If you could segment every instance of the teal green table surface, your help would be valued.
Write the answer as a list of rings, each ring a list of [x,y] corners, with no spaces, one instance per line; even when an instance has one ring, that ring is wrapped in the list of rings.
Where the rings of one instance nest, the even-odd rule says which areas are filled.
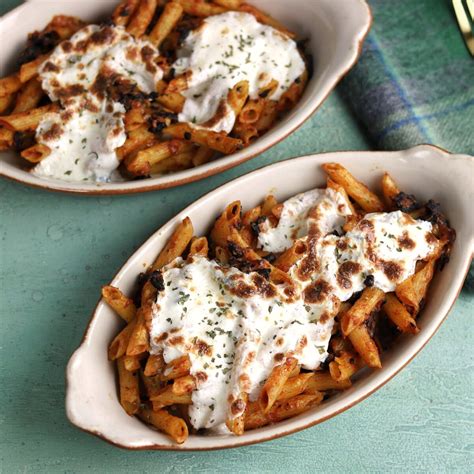
[[[97,472],[385,472],[469,472],[473,462],[473,376],[472,323],[474,295],[472,280],[466,285],[445,323],[418,357],[388,384],[364,402],[325,423],[296,434],[260,445],[218,452],[188,453],[123,451],[80,431],[67,422],[64,407],[65,386],[64,371],[68,358],[78,345],[99,295],[100,286],[109,282],[124,260],[156,229],[189,203],[217,186],[258,167],[300,154],[333,150],[370,149],[373,143],[347,106],[347,90],[338,90],[329,97],[317,114],[297,132],[265,154],[233,170],[184,187],[141,195],[114,197],[81,197],[48,193],[0,179],[1,287],[0,393],[1,421],[0,472],[10,473]],[[18,4],[18,0],[1,0],[1,14]],[[467,138],[472,131],[472,124],[456,124]],[[460,37],[459,43],[450,47],[460,55],[465,54]],[[457,140],[461,152],[467,141]]]

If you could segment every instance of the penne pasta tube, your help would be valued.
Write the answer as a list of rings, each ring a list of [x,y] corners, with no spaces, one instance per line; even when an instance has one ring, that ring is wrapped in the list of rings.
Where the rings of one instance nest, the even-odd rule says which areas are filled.
[[[133,331],[135,324],[135,320],[132,320],[114,339],[110,345],[108,351],[108,356],[109,360],[114,360],[119,358],[123,356],[126,352],[130,337]]]
[[[205,146],[200,146],[197,150],[192,159],[192,164],[196,167],[206,163],[212,160],[215,154],[215,151]]]
[[[263,108],[259,118],[254,125],[257,132],[262,133],[270,129],[276,120],[278,115],[277,102],[270,100],[265,100]]]
[[[164,133],[179,139],[185,139],[200,145],[204,145],[210,148],[225,154],[229,154],[233,153],[242,147],[242,141],[238,139],[227,136],[224,132],[217,132],[201,129],[196,129],[185,123],[177,123],[179,124],[174,124],[164,129]]]
[[[394,200],[396,196],[400,194],[400,190],[393,179],[389,173],[384,173],[381,183],[382,187],[382,193],[388,210],[395,210]]]
[[[194,239],[191,243],[189,252],[189,256],[198,255],[203,256],[207,256],[209,251],[208,242],[206,237],[201,237]]]
[[[278,220],[280,219],[283,208],[284,207],[282,203],[280,203],[276,205],[271,209],[271,214],[277,218]]]
[[[188,429],[184,420],[170,414],[165,410],[161,410],[155,411],[151,410],[147,407],[141,407],[138,415],[142,420],[158,429],[158,430],[166,433],[175,441],[179,444],[182,444],[188,437]]]
[[[162,354],[150,354],[147,360],[144,371],[144,375],[148,377],[156,376],[161,373],[164,367],[164,360]]]
[[[368,366],[374,368],[382,368],[378,349],[376,343],[370,336],[366,326],[362,324],[362,325],[356,327],[349,333],[348,337],[354,348],[359,354]]]
[[[183,95],[178,92],[171,92],[162,94],[158,97],[157,101],[166,108],[175,113],[180,113],[184,107],[185,99]]]
[[[229,255],[228,251],[224,248],[219,246],[216,246],[215,250],[216,260],[223,264],[228,264],[229,262]]]
[[[188,89],[188,79],[189,73],[184,73],[182,74],[177,76],[172,79],[165,90],[165,93],[179,93],[184,90]]]
[[[258,138],[259,134],[257,128],[253,125],[249,124],[237,123],[232,130],[232,134],[241,140],[244,146],[248,146],[250,144],[256,139]]]
[[[330,372],[314,372],[308,380],[305,392],[310,393],[319,392],[323,392],[329,390],[343,390],[348,388],[352,385],[350,379],[342,380],[336,380],[332,378]]]
[[[349,310],[342,315],[341,322],[341,328],[344,335],[346,336],[350,334],[354,328],[360,325],[368,319],[372,313],[379,309],[385,298],[384,292],[378,288],[374,287],[369,287],[364,289],[360,297]]]
[[[156,47],[159,47],[163,41],[170,33],[175,27],[181,18],[183,13],[183,7],[178,3],[173,1],[166,4],[163,11],[154,27],[153,28],[149,36],[149,40],[154,43]]]
[[[272,96],[276,91],[279,85],[279,82],[275,79],[271,79],[269,83],[259,89],[258,94],[261,99],[266,99]]]
[[[237,119],[242,123],[247,124],[255,124],[259,119],[263,111],[265,101],[262,99],[253,99],[248,101],[243,107]]]
[[[102,287],[102,295],[105,300],[110,307],[123,319],[128,323],[135,317],[137,309],[132,299],[125,296],[118,288],[111,286],[106,285]]]
[[[285,111],[293,108],[300,99],[302,95],[306,85],[308,78],[308,74],[306,69],[301,76],[295,80],[295,81],[282,95],[278,103],[278,109],[281,111]]]
[[[248,399],[248,393],[242,392],[237,399],[233,401],[230,405],[230,414],[226,421],[226,425],[229,430],[236,435],[240,436],[244,433],[245,423],[245,408],[247,407]]]
[[[127,32],[136,37],[141,37],[146,31],[148,26],[152,20],[155,11],[157,6],[157,0],[141,0],[133,15],[127,27]]]
[[[56,104],[47,105],[27,111],[0,117],[0,124],[13,131],[23,131],[35,129],[43,118],[47,113],[59,110]]]
[[[135,319],[136,321],[129,340],[127,347],[126,354],[130,356],[134,356],[139,355],[149,350],[149,338],[148,331],[146,325],[146,319],[145,311],[151,311],[151,309],[142,306],[138,311]]]
[[[343,186],[335,182],[331,179],[327,177],[327,188],[333,189],[335,191],[342,195],[348,207],[350,208],[352,215],[356,216],[358,214],[357,213],[346,192],[346,191]]]
[[[22,83],[18,74],[14,74],[0,79],[0,96],[4,97],[12,94],[21,89]]]
[[[296,35],[289,30],[278,21],[255,7],[248,4],[244,4],[239,7],[239,10],[251,14],[256,18],[258,22],[268,25],[278,30],[282,33],[286,35],[291,38],[295,38]]]
[[[283,420],[297,415],[316,405],[320,404],[323,399],[323,394],[314,392],[316,393],[308,394],[304,393],[292,398],[277,401],[269,413],[270,421],[275,422]]]
[[[278,203],[274,195],[268,194],[265,198],[262,205],[262,215],[268,216],[272,215],[272,210]]]
[[[194,155],[194,147],[189,151],[187,151],[173,155],[163,160],[156,164],[151,167],[150,174],[157,174],[186,169],[192,167],[192,159]]]
[[[115,9],[112,15],[112,19],[115,25],[122,26],[126,26],[139,4],[139,0],[123,0]]]
[[[141,355],[133,355],[135,356],[124,355],[123,358],[125,369],[129,371],[136,371],[140,369],[141,367],[140,361],[141,359]]]
[[[150,174],[152,167],[162,161],[169,157],[185,151],[189,151],[193,146],[184,140],[169,140],[167,141],[159,142],[149,147],[139,151],[135,154],[130,156],[125,159],[125,166],[129,172],[135,175],[145,175]]]
[[[232,87],[227,96],[227,102],[232,109],[236,116],[239,116],[242,112],[244,105],[247,100],[249,93],[249,81],[240,81]]]
[[[137,413],[140,407],[139,384],[137,373],[126,370],[123,362],[123,358],[119,358],[117,361],[118,374],[119,378],[119,383],[120,403],[128,415],[133,415]]]
[[[257,221],[261,214],[261,206],[257,206],[245,212],[242,217],[242,225],[245,226],[250,226]]]
[[[51,149],[47,146],[43,144],[36,144],[32,146],[22,151],[21,151],[20,155],[25,159],[30,162],[35,164],[41,161],[45,158],[51,153]]]
[[[243,0],[214,0],[214,3],[228,9],[238,9],[239,7],[243,2]]]
[[[142,105],[140,104],[139,106],[135,106],[128,110],[125,115],[124,122],[125,128],[127,132],[134,130],[142,126],[146,121],[145,113]]]
[[[15,106],[12,112],[13,114],[27,111],[36,108],[44,94],[39,79],[33,78],[25,84],[18,94],[16,100]]]
[[[333,361],[329,363],[329,371],[332,378],[337,381],[341,381],[348,380],[353,375],[361,368],[361,362],[356,354],[351,351],[342,351]]]
[[[10,149],[13,145],[13,137],[14,133],[10,130],[0,126],[0,151]]]
[[[218,5],[207,3],[201,2],[197,0],[174,0],[182,6],[185,13],[196,16],[201,17],[205,17],[219,14],[224,13],[226,9]]]
[[[262,388],[259,398],[259,402],[265,414],[268,412],[278,398],[282,390],[288,379],[290,374],[297,365],[297,359],[290,356],[285,359],[283,363],[273,368],[273,369]]]
[[[265,414],[257,402],[250,403],[245,416],[245,429],[248,430],[259,428],[273,422],[281,421],[281,420],[295,416],[322,402],[323,396],[321,393],[316,392],[313,394],[303,394],[287,399],[277,401],[268,414]]]
[[[11,106],[15,100],[15,94],[9,94],[4,96],[0,96],[0,114],[7,113]]]
[[[158,376],[146,376],[142,371],[141,376],[147,397],[150,399],[158,395],[163,388],[163,383]]]
[[[183,254],[191,240],[193,235],[193,227],[190,219],[187,216],[178,226],[169,239],[165,246],[156,259],[152,266],[152,270],[158,270]]]
[[[296,241],[292,246],[281,254],[275,261],[273,265],[277,268],[286,272],[299,260],[302,258],[307,251],[307,246],[306,242],[302,241]]]
[[[386,295],[386,300],[383,306],[383,310],[387,316],[397,327],[400,331],[415,334],[419,332],[419,329],[414,318],[411,315],[404,306],[393,293],[391,293]]]
[[[24,64],[20,67],[19,76],[21,83],[25,83],[37,76],[40,67],[49,55],[45,54],[47,55],[42,55],[33,60],[29,62]]]
[[[234,229],[239,227],[241,219],[241,205],[240,201],[235,201],[230,203],[216,221],[211,231],[210,236],[212,240],[215,244],[225,248],[227,245],[229,237]]]
[[[59,36],[61,40],[67,39],[73,35],[77,31],[87,25],[83,21],[73,16],[61,15],[55,15],[51,21],[44,30],[47,31],[55,31]]]
[[[427,290],[433,276],[436,260],[433,258],[426,263],[423,268],[397,286],[395,293],[398,298],[406,307],[410,308],[413,315],[417,315],[420,309],[421,304],[426,295]]]
[[[172,392],[176,395],[182,395],[191,393],[196,387],[196,383],[194,377],[191,375],[185,375],[185,376],[174,379],[173,385],[171,387]]]
[[[191,364],[188,356],[182,356],[168,363],[163,372],[161,377],[163,381],[172,380],[183,376],[188,375],[191,367]]]
[[[355,179],[349,171],[341,165],[336,163],[330,163],[322,165],[322,166],[331,179],[342,186],[346,191],[349,196],[353,198],[362,209],[367,212],[382,212],[384,208],[383,202],[362,183]]]
[[[313,374],[310,372],[293,376],[288,378],[279,395],[277,400],[282,400],[295,397],[305,391],[309,380]]]
[[[153,403],[153,408],[154,410],[163,408],[172,405],[177,404],[181,404],[188,405],[192,403],[191,392],[187,392],[179,394],[174,393],[173,389],[173,385],[166,385],[161,391],[149,398]]]
[[[157,141],[156,136],[152,133],[148,131],[148,127],[145,124],[139,127],[129,132],[128,131],[128,136],[125,142],[121,147],[116,150],[116,153],[119,160],[122,160],[129,155],[140,150],[151,146]]]

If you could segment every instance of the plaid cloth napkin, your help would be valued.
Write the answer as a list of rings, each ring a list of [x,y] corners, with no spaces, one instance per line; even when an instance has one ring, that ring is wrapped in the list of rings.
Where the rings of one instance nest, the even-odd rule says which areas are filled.
[[[373,15],[373,25],[364,45],[363,52],[356,66],[342,82],[339,89],[373,142],[374,148],[391,150],[407,148],[422,143],[432,143],[453,152],[474,154],[474,61],[465,47],[449,0],[369,0]]]

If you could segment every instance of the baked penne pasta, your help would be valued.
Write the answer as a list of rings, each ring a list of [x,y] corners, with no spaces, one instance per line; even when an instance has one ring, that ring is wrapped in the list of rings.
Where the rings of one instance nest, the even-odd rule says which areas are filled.
[[[128,323],[133,320],[136,314],[136,307],[132,299],[125,296],[119,289],[112,286],[107,285],[102,287],[102,295],[105,300],[110,307],[124,320]]]
[[[349,389],[362,368],[377,369],[382,367],[383,351],[397,344],[397,334],[419,332],[416,319],[443,248],[452,247],[454,233],[432,202],[422,207],[427,214],[420,213],[417,220],[401,210],[370,212],[383,202],[340,165],[329,164],[326,189],[313,189],[280,202],[272,193],[249,209],[242,209],[241,201],[230,202],[220,213],[206,236],[196,236],[190,219],[186,218],[176,227],[146,274],[141,276],[138,291],[141,306],[133,313],[130,300],[121,294],[103,296],[129,324],[113,339],[108,352],[109,360],[119,360],[120,401],[128,413],[136,413],[136,404],[147,413],[146,421],[167,434],[172,430],[150,420],[152,416],[176,418],[187,430],[226,429],[238,437],[248,430],[268,425],[313,409],[338,392]],[[136,377],[139,372],[143,383],[136,402]],[[398,209],[401,193],[398,189],[392,205]],[[115,288],[103,287],[113,294]]]
[[[111,13],[108,21],[89,25],[75,17],[56,15],[44,29],[29,36],[26,49],[20,56],[20,70],[0,79],[0,125],[10,130],[35,132],[35,147],[19,155],[35,165],[29,168],[31,173],[43,177],[75,182],[98,182],[147,178],[152,175],[172,173],[199,166],[248,146],[269,130],[299,99],[306,84],[308,63],[295,35],[268,14],[239,0],[221,0],[214,2],[199,0],[122,0]],[[209,46],[194,40],[202,33],[214,39]],[[213,64],[203,64],[208,61],[207,47],[213,48],[217,59]],[[0,150],[14,148],[13,140],[0,141]],[[261,31],[267,42],[265,48],[253,39]],[[175,147],[177,141],[189,141],[189,148],[182,150]],[[267,71],[267,63],[272,65],[276,79]],[[198,67],[193,54],[203,63]],[[217,41],[222,32],[226,39]],[[241,34],[229,34],[235,30]],[[212,71],[216,65],[220,71]]]

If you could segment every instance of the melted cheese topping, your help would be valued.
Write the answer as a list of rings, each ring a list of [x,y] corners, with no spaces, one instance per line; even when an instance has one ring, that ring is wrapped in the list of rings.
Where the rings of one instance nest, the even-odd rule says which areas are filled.
[[[401,212],[367,214],[350,232],[341,236],[329,234],[341,226],[343,217],[351,214],[342,194],[329,190],[314,190],[299,194],[285,202],[279,224],[274,228],[264,230],[261,245],[273,249],[284,250],[297,240],[305,240],[308,251],[289,271],[293,285],[274,285],[258,272],[244,273],[235,268],[225,266],[204,257],[192,257],[188,262],[179,258],[163,269],[164,290],[160,291],[152,308],[150,327],[151,353],[163,353],[166,363],[187,354],[191,362],[191,373],[197,381],[189,411],[191,422],[195,428],[221,428],[227,417],[239,416],[232,404],[242,391],[248,393],[251,400],[255,400],[274,366],[282,362],[286,354],[296,357],[304,369],[315,370],[325,360],[336,313],[340,304],[369,284],[388,292],[414,273],[416,262],[434,253],[438,242],[431,233],[432,227],[429,222],[415,220]]]
[[[416,262],[429,256],[436,250],[436,239],[431,233],[432,227],[430,223],[425,221],[416,221],[406,214],[398,212],[368,214],[354,229],[343,236],[328,235],[322,238],[313,240],[308,236],[309,243],[314,253],[299,262],[289,271],[294,279],[302,278],[302,267],[308,264],[308,260],[315,262],[311,269],[310,279],[317,283],[316,287],[329,291],[341,301],[346,301],[355,293],[365,289],[366,279],[370,274],[373,278],[373,285],[386,292],[394,291],[397,285],[415,273]]]
[[[126,136],[123,119],[126,110],[113,94],[111,88],[118,84],[136,86],[140,92],[149,93],[155,91],[155,85],[162,78],[163,72],[155,63],[159,53],[151,43],[133,38],[121,27],[89,25],[79,31],[69,40],[62,42],[42,65],[38,74],[44,89],[52,101],[59,101],[62,107],[60,112],[46,115],[36,130],[37,142],[48,146],[52,152],[32,170],[37,175],[71,181],[107,181],[120,179],[116,170],[119,165],[115,150],[125,142]]]
[[[307,235],[313,226],[317,226],[323,236],[334,231],[340,232],[346,216],[350,215],[351,211],[344,197],[339,193],[330,188],[325,189],[316,189],[303,193],[298,194],[284,202],[279,221],[277,227],[271,227],[268,221],[261,224],[258,239],[258,244],[264,250],[270,252],[281,252],[291,247],[295,240]]]
[[[194,428],[210,428],[224,423],[228,415],[229,403],[237,398],[241,390],[249,393],[251,401],[257,397],[263,383],[282,354],[292,351],[305,369],[316,369],[325,358],[333,324],[332,318],[322,316],[329,306],[334,311],[336,305],[329,299],[322,304],[306,304],[300,288],[293,297],[288,299],[283,289],[274,285],[257,273],[245,274],[235,268],[226,268],[203,257],[193,257],[191,263],[178,259],[163,271],[165,289],[159,295],[154,308],[150,334],[151,344],[151,353],[163,353],[165,361],[169,362],[187,353],[191,361],[191,373],[197,381],[199,387],[192,394],[193,403],[188,410]]]
[[[186,99],[183,110],[179,117],[179,121],[198,125],[216,131],[224,131],[230,134],[235,122],[235,114],[226,101],[227,94],[232,87],[239,82],[245,80],[249,82],[249,98],[257,99],[260,88],[269,84],[272,79],[278,81],[278,88],[267,98],[277,100],[306,69],[295,42],[274,28],[259,23],[252,14],[237,12],[229,12],[206,18],[200,27],[189,34],[178,54],[179,58],[173,66],[177,74],[187,74],[188,88],[182,92]]]

